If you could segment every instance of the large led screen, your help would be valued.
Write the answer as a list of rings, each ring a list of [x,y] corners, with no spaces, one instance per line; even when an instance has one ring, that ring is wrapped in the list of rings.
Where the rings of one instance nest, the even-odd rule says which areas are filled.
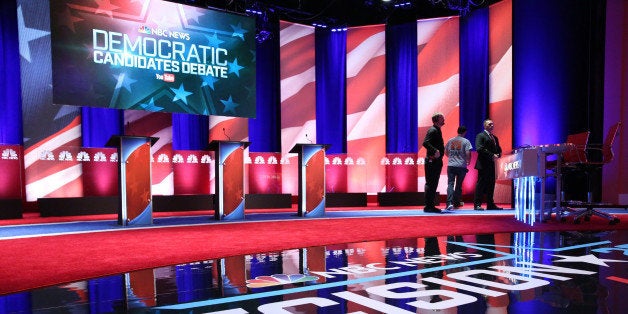
[[[253,18],[158,0],[119,0],[103,1],[81,0],[59,0],[50,2],[53,91],[53,104],[89,106],[152,111],[247,117],[255,117],[255,22]]]

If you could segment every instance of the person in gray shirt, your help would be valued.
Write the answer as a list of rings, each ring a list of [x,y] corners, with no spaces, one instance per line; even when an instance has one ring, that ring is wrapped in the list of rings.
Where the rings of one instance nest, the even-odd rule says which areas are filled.
[[[471,152],[472,146],[469,140],[465,138],[466,132],[467,130],[465,126],[460,126],[457,130],[458,135],[448,140],[447,144],[445,146],[445,154],[448,158],[447,174],[448,178],[447,197],[447,204],[446,211],[452,211],[460,207],[462,191],[462,183],[468,171],[468,166],[471,160]]]

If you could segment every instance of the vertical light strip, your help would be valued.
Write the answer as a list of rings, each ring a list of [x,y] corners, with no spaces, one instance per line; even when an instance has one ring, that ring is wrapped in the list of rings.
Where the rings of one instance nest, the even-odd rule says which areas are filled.
[[[533,176],[514,178],[515,194],[515,217],[516,219],[532,226],[536,220],[535,191],[535,185],[536,177]]]

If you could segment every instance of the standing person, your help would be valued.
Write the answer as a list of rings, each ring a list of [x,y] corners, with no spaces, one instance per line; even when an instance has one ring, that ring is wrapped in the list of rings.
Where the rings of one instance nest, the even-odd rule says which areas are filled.
[[[478,178],[474,198],[474,210],[485,210],[481,206],[484,193],[487,199],[487,209],[492,210],[502,210],[495,203],[493,198],[496,178],[495,175],[495,160],[501,156],[502,151],[497,137],[493,135],[494,123],[492,120],[488,119],[483,122],[484,131],[480,132],[476,137],[475,143],[478,154],[477,161],[475,167],[478,171]]]
[[[462,191],[462,183],[468,171],[468,166],[471,160],[471,152],[472,146],[469,140],[465,138],[467,129],[465,126],[459,126],[457,130],[458,135],[448,140],[448,141],[445,147],[445,154],[448,158],[447,174],[448,178],[447,197],[447,206],[446,210],[450,211],[459,208],[460,206]]]
[[[443,113],[437,112],[431,118],[433,125],[428,130],[422,146],[426,148],[427,152],[425,164],[425,206],[424,211],[426,212],[441,213],[441,210],[435,207],[435,203],[436,191],[441,171],[443,166],[444,142],[442,135],[441,128],[445,123],[445,119]]]

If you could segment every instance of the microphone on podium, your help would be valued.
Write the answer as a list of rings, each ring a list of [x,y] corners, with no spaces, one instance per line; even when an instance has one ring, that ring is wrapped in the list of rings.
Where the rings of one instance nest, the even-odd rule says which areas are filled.
[[[230,136],[226,133],[224,126],[222,129],[224,135],[227,137],[228,141],[232,141],[231,140]]]

